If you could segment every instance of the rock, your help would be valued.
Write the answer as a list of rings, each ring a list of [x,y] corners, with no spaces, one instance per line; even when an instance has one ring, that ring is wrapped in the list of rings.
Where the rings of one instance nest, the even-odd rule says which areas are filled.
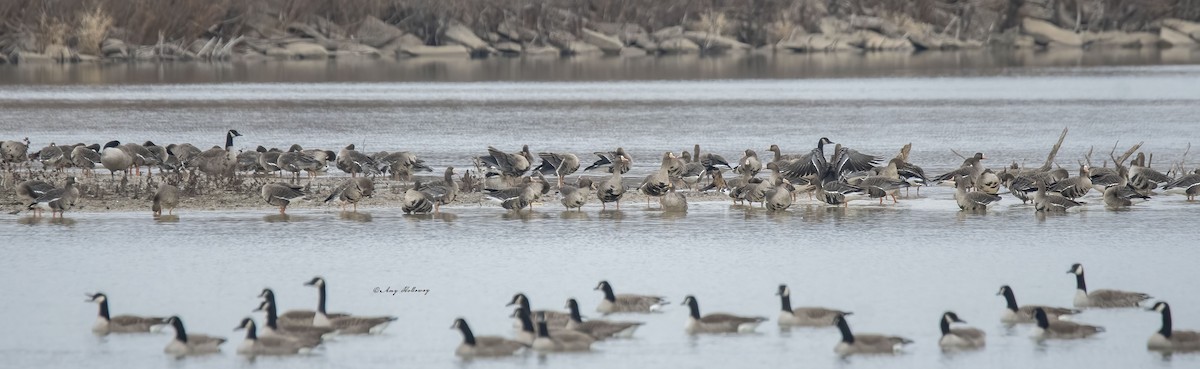
[[[328,57],[329,53],[325,47],[313,42],[293,42],[283,47],[296,58],[303,59],[323,59]]]
[[[269,57],[279,59],[292,59],[295,55],[290,51],[281,47],[271,47],[266,50],[264,54]]]
[[[83,54],[78,54],[75,58],[75,62],[86,63],[97,62],[101,59],[98,57],[93,55]]]
[[[1169,18],[1161,21],[1161,25],[1164,27],[1168,27],[1182,34],[1189,36],[1194,41],[1200,41],[1200,24],[1178,19]]]
[[[684,30],[682,26],[673,26],[661,29],[657,31],[652,34],[653,38],[661,43],[662,41],[682,37]]]
[[[1153,34],[1142,32],[1129,33],[1116,31],[1110,31],[1091,34],[1084,34],[1085,42],[1091,45],[1128,48],[1155,47],[1158,41],[1158,37]]]
[[[1169,27],[1161,27],[1159,35],[1162,41],[1174,47],[1190,47],[1194,46],[1198,43],[1186,34]]]
[[[902,51],[915,49],[912,43],[906,39],[888,37],[882,34],[872,31],[859,31],[860,41],[851,45],[864,49],[862,50],[879,51]]]
[[[645,56],[649,53],[645,50],[635,46],[631,46],[629,47],[625,47],[620,50],[619,55],[625,57],[636,57]]]
[[[883,18],[867,16],[856,16],[850,18],[849,25],[855,29],[869,30],[891,37],[899,37],[903,35],[900,29],[896,24]]]
[[[489,46],[487,43],[477,36],[469,28],[464,25],[455,23],[445,30],[444,36],[449,40],[464,46],[473,51],[483,51],[487,50]]]
[[[379,49],[366,45],[355,42],[347,41],[342,41],[337,44],[336,50],[339,55],[359,56],[378,57],[382,55]]]
[[[419,57],[461,58],[469,58],[471,55],[471,50],[464,46],[460,45],[429,46],[424,45],[401,46],[400,51],[409,55]]]
[[[527,56],[553,56],[557,57],[562,55],[562,51],[555,47],[547,45],[533,45],[527,44],[523,46],[522,53]]]
[[[645,50],[659,50],[658,43],[653,40],[648,34],[642,34],[631,40],[631,45],[639,47]]]
[[[750,45],[741,42],[729,37],[704,32],[688,31],[683,34],[684,37],[696,43],[702,49],[706,51],[727,51],[729,50],[742,51],[751,49]]]
[[[645,37],[649,41],[649,35],[646,30],[637,24],[627,23],[607,23],[599,22],[590,24],[599,32],[610,35],[614,35],[626,45],[632,45],[637,39]]]
[[[13,62],[17,64],[39,64],[52,63],[55,61],[51,57],[45,54],[37,53],[26,51],[18,51],[13,53]]]
[[[54,61],[61,63],[64,63],[72,61],[72,52],[67,47],[60,45],[50,45],[45,48],[43,53]]]
[[[852,32],[852,28],[848,22],[834,17],[825,17],[820,20],[819,29],[821,34],[830,35],[848,34]]]
[[[502,53],[508,55],[516,55],[522,53],[522,47],[519,43],[504,41],[503,42],[499,42],[494,45],[493,48]]]
[[[1059,28],[1048,22],[1042,20],[1031,18],[1023,18],[1021,28],[1023,32],[1032,36],[1041,44],[1045,44],[1054,43],[1069,46],[1074,46],[1079,47],[1085,44],[1082,37],[1074,32]]]
[[[843,39],[827,36],[823,34],[811,34],[809,35],[794,37],[777,45],[778,48],[790,50],[794,52],[824,52],[848,51],[856,49],[850,43]]]
[[[562,50],[563,54],[568,55],[578,55],[599,54],[604,52],[599,47],[582,41],[573,41],[563,45]]]
[[[547,39],[550,44],[557,47],[561,49],[565,49],[569,44],[578,40],[573,34],[562,30],[552,30],[547,35]]]
[[[405,35],[405,32],[394,26],[385,22],[378,18],[373,16],[367,16],[361,23],[355,33],[354,38],[362,44],[377,48],[381,48],[393,40]]]
[[[109,38],[102,41],[100,50],[102,55],[105,57],[114,58],[123,58],[128,56],[128,48],[124,41],[117,39]]]
[[[583,41],[595,46],[600,50],[609,54],[618,54],[624,46],[624,44],[621,40],[614,36],[607,35],[596,31],[585,28],[582,28],[581,35]]]
[[[684,54],[697,53],[700,51],[700,47],[694,42],[688,39],[681,37],[677,37],[661,41],[658,44],[658,49],[661,53],[668,54]]]
[[[505,37],[511,40],[521,42],[530,42],[536,39],[538,35],[535,31],[523,27],[514,21],[505,21],[498,26],[496,32]]]

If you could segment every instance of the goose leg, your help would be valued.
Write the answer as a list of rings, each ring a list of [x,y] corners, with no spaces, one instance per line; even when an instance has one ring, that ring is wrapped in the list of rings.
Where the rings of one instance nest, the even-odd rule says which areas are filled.
[[[894,204],[898,203],[897,198],[896,200],[896,196],[895,194],[891,194],[892,199]]]

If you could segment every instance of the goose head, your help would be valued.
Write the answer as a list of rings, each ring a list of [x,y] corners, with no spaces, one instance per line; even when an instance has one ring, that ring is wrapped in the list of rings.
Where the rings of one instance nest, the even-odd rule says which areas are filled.
[[[953,312],[948,311],[943,314],[943,321],[950,323],[966,323],[966,321],[962,320]]]
[[[825,137],[821,137],[818,142],[818,146],[822,146],[826,144],[833,144],[834,142],[829,139]]]
[[[1164,301],[1159,301],[1149,308],[1145,309],[1148,311],[1162,312],[1171,310],[1170,309],[1168,303]]]
[[[1071,268],[1065,273],[1079,275],[1083,275],[1084,271],[1083,267],[1080,263],[1076,263],[1071,266]]]
[[[294,144],[290,146],[288,152],[299,152],[303,150],[301,146],[298,144]]]
[[[1004,295],[1007,293],[1011,293],[1011,289],[1008,285],[1005,285],[1001,286],[997,294],[995,295],[1000,296]]]
[[[267,311],[269,310],[271,306],[271,302],[265,300],[260,303],[260,305],[255,309],[251,311],[254,312]]]
[[[785,284],[780,284],[777,291],[776,296],[790,296],[790,288]]]
[[[238,131],[234,129],[230,129],[227,133],[229,135],[233,137],[237,137],[244,136],[238,132]]]
[[[120,141],[114,140],[106,143],[103,147],[105,149],[118,147],[121,143]]]
[[[510,302],[504,306],[511,306],[520,304],[523,305],[528,304],[528,300],[525,294],[521,293],[516,293],[512,298]]]
[[[274,299],[274,294],[272,289],[268,288],[264,288],[260,294],[258,296],[259,298],[270,299]]]
[[[450,329],[462,329],[467,327],[468,326],[465,320],[465,319],[460,317],[460,318],[455,319],[455,320]]]
[[[233,330],[236,331],[244,329],[250,330],[254,330],[256,326],[252,318],[247,317],[243,319],[239,325]]]
[[[100,292],[96,292],[95,294],[84,294],[90,298],[87,300],[84,302],[102,303],[106,301],[107,297],[104,293]]]
[[[318,276],[315,276],[317,277],[313,277],[310,281],[304,283],[305,286],[309,286],[322,287],[325,285],[325,281],[322,277]]]
[[[590,179],[584,178],[582,178],[577,181],[577,187],[581,188],[585,188],[593,190],[595,189],[595,185]]]

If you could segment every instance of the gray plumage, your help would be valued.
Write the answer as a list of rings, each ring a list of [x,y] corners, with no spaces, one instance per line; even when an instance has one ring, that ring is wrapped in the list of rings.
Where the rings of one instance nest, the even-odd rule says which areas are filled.
[[[763,166],[755,151],[751,149],[746,149],[743,157],[739,161],[739,165],[734,168],[734,172],[740,174],[749,174],[750,176],[754,176],[758,174],[758,172],[762,170]]]
[[[373,191],[373,183],[370,178],[364,177],[359,178],[352,178],[348,179],[338,186],[334,188],[330,195],[325,198],[324,202],[328,203],[335,200],[339,201],[343,210],[346,204],[352,204],[353,210],[357,212],[357,203],[367,196],[360,185],[360,180],[366,180],[365,182]]]
[[[27,137],[25,142],[6,140],[0,143],[0,162],[9,163],[14,163],[25,162],[28,158],[27,154],[28,150]]]
[[[617,156],[617,161],[611,168],[613,173],[606,179],[599,184],[597,191],[597,198],[602,202],[602,208],[606,208],[606,203],[615,203],[618,210],[620,209],[620,200],[623,196],[626,190],[622,181],[622,175],[627,169],[629,162],[624,156]]]
[[[1034,313],[1036,324],[1032,336],[1039,339],[1077,339],[1086,338],[1105,331],[1102,327],[1076,323],[1063,320],[1050,320],[1044,310],[1040,308],[1035,308]]]
[[[65,211],[74,207],[76,202],[80,196],[80,191],[75,187],[76,181],[75,177],[68,177],[64,187],[50,190],[45,192],[40,196],[32,201],[27,207],[31,209],[36,208],[43,210],[48,210],[52,212],[52,218],[56,212],[60,217]]]
[[[556,153],[542,152],[537,154],[542,161],[535,170],[545,175],[554,174],[558,179],[558,184],[561,188],[565,176],[575,173],[580,168],[580,160],[575,154],[567,153]]]
[[[237,353],[241,355],[251,356],[266,355],[272,356],[279,355],[293,355],[309,351],[319,344],[319,340],[312,344],[312,341],[304,341],[285,336],[269,335],[258,335],[256,325],[252,318],[245,318],[236,330],[246,330],[246,335],[244,341],[237,349]]]
[[[263,185],[261,189],[261,196],[268,204],[280,207],[280,213],[284,215],[286,207],[292,202],[302,199],[307,195],[302,190],[302,186],[289,184],[281,182]]]
[[[631,337],[638,328],[645,323],[640,322],[610,321],[599,319],[590,319],[587,321],[583,321],[579,309],[577,301],[573,299],[568,299],[566,307],[570,315],[570,320],[564,328],[586,334],[597,340],[602,340],[614,337],[621,337],[626,338]]]
[[[1198,195],[1200,195],[1200,169],[1196,169],[1192,174],[1186,175],[1169,182],[1162,187],[1163,190],[1167,190],[1178,189],[1186,195],[1188,201],[1192,201]]]
[[[530,317],[539,315],[543,315],[552,329],[561,329],[565,327],[570,319],[569,313],[560,311],[540,310],[532,310],[528,297],[523,293],[516,293],[506,306],[516,306],[518,310],[524,311]],[[520,314],[513,314],[518,320],[515,325],[520,326]]]
[[[490,171],[497,174],[512,177],[520,177],[530,170],[532,156],[529,151],[528,145],[523,145],[522,150],[517,153],[506,153],[492,146],[488,146],[488,155],[476,158]]]
[[[967,211],[984,211],[990,206],[1001,200],[1000,196],[979,191],[968,191],[967,189],[969,186],[965,176],[960,176],[956,181],[956,189],[955,198],[960,210]]]
[[[670,212],[686,212],[688,208],[688,202],[686,196],[681,193],[677,192],[675,186],[670,186],[668,192],[659,199],[661,209]]]
[[[591,180],[586,178],[580,178],[576,185],[564,185],[560,186],[561,203],[567,210],[576,209],[580,210],[587,202],[590,197],[595,186]]]
[[[584,171],[601,168],[610,173],[616,173],[623,174],[629,171],[632,161],[632,157],[622,148],[618,147],[614,152],[597,152],[593,153],[599,158],[593,164],[584,169]]]
[[[225,147],[214,147],[208,150],[203,151],[195,158],[191,159],[191,161],[199,171],[213,178],[230,178],[234,175],[237,168],[237,159],[236,155],[233,151],[233,145],[234,137],[243,136],[235,130],[228,130],[226,136]]]
[[[1081,308],[1115,308],[1138,307],[1142,301],[1148,300],[1152,297],[1145,293],[1106,289],[1094,290],[1089,291],[1086,285],[1084,270],[1081,264],[1075,263],[1066,273],[1075,275],[1077,285],[1074,300],[1074,306]]]
[[[1008,324],[1020,324],[1035,323],[1034,312],[1037,309],[1042,309],[1046,312],[1049,319],[1056,320],[1063,316],[1078,314],[1081,310],[1065,308],[1045,306],[1041,305],[1018,305],[1012,288],[1007,285],[1002,286],[997,294],[1005,297],[1006,303],[1006,307],[1001,318],[1002,322]]]
[[[659,197],[665,195],[671,185],[669,174],[669,168],[675,160],[675,154],[667,151],[663,156],[662,162],[659,169],[652,174],[647,176],[639,187],[640,192],[649,197]]]
[[[338,169],[350,174],[356,178],[358,174],[371,175],[379,174],[379,168],[376,162],[370,157],[356,150],[355,145],[351,144],[341,150],[338,154],[335,162]]]
[[[568,330],[564,331],[555,331],[548,328],[544,314],[537,314],[537,336],[531,343],[531,348],[536,351],[543,352],[556,352],[589,351],[594,340],[591,336],[581,333]]]
[[[455,349],[455,355],[462,357],[479,357],[510,356],[527,346],[519,342],[497,336],[475,336],[463,318],[457,318],[450,329],[459,329],[463,337],[463,342]]]
[[[692,296],[688,295],[681,304],[688,306],[690,311],[689,319],[685,329],[688,334],[713,333],[750,333],[754,331],[757,326],[768,319],[764,317],[746,317],[723,313],[714,313],[701,316],[697,300]]]
[[[943,350],[958,349],[978,349],[986,346],[986,334],[980,329],[969,327],[953,327],[952,323],[967,323],[962,320],[953,312],[945,312],[940,321],[940,327],[942,335],[939,341],[939,345]]]
[[[110,176],[115,176],[115,172],[122,172],[127,174],[129,169],[133,164],[133,159],[123,150],[119,149],[120,141],[110,141],[104,145],[101,153],[101,162],[104,167],[110,171]]]
[[[165,325],[165,318],[159,317],[152,317],[129,315],[120,315],[114,316],[110,315],[109,304],[107,296],[103,292],[98,292],[94,294],[88,294],[89,300],[86,301],[98,304],[99,311],[96,323],[92,326],[92,332],[96,334],[123,333],[141,333],[154,331],[158,328]]]
[[[1172,317],[1169,305],[1165,302],[1160,301],[1147,310],[1161,313],[1162,324],[1160,330],[1151,335],[1147,343],[1148,349],[1156,351],[1176,351],[1181,352],[1200,351],[1200,332],[1184,330],[1174,330],[1173,327]]]
[[[95,166],[101,162],[101,156],[98,151],[101,146],[94,144],[87,146],[76,146],[72,151],[72,162],[74,166],[81,168],[85,176],[90,174],[94,170]]]
[[[1082,205],[1081,203],[1068,199],[1061,195],[1056,193],[1048,193],[1045,184],[1039,181],[1037,184],[1037,191],[1033,199],[1034,206],[1037,211],[1048,212],[1063,212],[1069,209]]]
[[[175,331],[175,336],[169,344],[164,349],[165,353],[175,356],[180,356],[210,354],[216,353],[220,351],[219,346],[225,342],[225,338],[218,337],[200,334],[188,334],[185,329],[182,320],[177,316],[171,316],[164,323],[171,325]]]
[[[1085,195],[1093,189],[1093,183],[1090,176],[1091,170],[1087,165],[1081,165],[1078,176],[1065,179],[1058,182],[1048,188],[1051,191],[1060,193],[1063,197],[1074,200]]]
[[[780,284],[776,295],[780,296],[781,302],[781,311],[777,321],[779,326],[810,327],[834,326],[836,317],[853,314],[851,312],[821,307],[799,307],[793,308],[791,304],[790,289],[787,285]]]
[[[386,166],[393,177],[398,180],[402,179],[406,180],[410,179],[415,172],[432,172],[432,168],[426,165],[424,160],[418,158],[416,155],[409,152],[397,152],[391,153],[384,156],[379,160],[379,164]]]
[[[853,334],[845,317],[840,315],[834,318],[834,324],[838,327],[842,337],[841,341],[835,346],[835,352],[840,355],[844,356],[856,354],[893,354],[897,352],[905,345],[913,343],[913,341],[903,337],[877,334]]]
[[[176,186],[165,183],[161,183],[152,199],[152,211],[154,215],[161,215],[164,208],[168,210],[168,214],[173,214],[173,211],[179,203],[179,194],[180,190]]]
[[[610,283],[606,281],[601,281],[594,289],[602,292],[604,297],[598,306],[596,311],[603,314],[622,313],[646,313],[659,311],[665,305],[670,304],[663,296],[631,294],[615,294]]]

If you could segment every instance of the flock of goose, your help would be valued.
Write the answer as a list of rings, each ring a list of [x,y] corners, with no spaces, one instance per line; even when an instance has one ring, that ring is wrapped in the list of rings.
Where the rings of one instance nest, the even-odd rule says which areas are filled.
[[[1054,167],[1054,158],[1066,135],[1065,128],[1043,166],[1025,169],[1015,164],[1002,168],[986,168],[982,162],[988,158],[981,152],[965,158],[959,168],[936,176],[927,176],[923,169],[909,161],[910,143],[885,164],[883,157],[865,154],[837,143],[829,156],[825,148],[834,142],[823,136],[807,155],[787,155],[776,145],[771,145],[772,160],[760,159],[755,151],[747,148],[741,158],[732,164],[719,154],[701,152],[698,144],[692,152],[664,152],[658,169],[629,189],[622,177],[631,166],[634,158],[621,147],[611,152],[596,152],[597,160],[582,170],[608,172],[606,176],[580,177],[572,184],[565,179],[579,171],[583,163],[574,153],[542,152],[536,155],[541,161],[537,167],[527,144],[519,152],[506,152],[489,146],[485,155],[473,158],[476,176],[469,170],[457,180],[454,166],[446,168],[441,179],[413,182],[398,204],[404,213],[431,213],[454,201],[460,193],[480,189],[506,209],[517,212],[531,207],[556,187],[561,204],[568,210],[579,209],[595,198],[605,210],[611,202],[619,209],[622,198],[630,190],[646,196],[647,206],[654,197],[665,211],[687,210],[687,197],[676,188],[688,187],[698,191],[721,190],[737,203],[757,204],[770,211],[783,211],[794,205],[798,194],[807,194],[811,200],[834,206],[846,206],[859,199],[897,202],[898,191],[942,183],[955,186],[955,200],[962,211],[985,211],[1000,200],[1002,194],[1010,194],[1040,212],[1060,212],[1085,205],[1080,199],[1095,192],[1107,209],[1122,209],[1156,194],[1156,190],[1186,195],[1189,201],[1200,194],[1200,169],[1185,171],[1182,160],[1165,173],[1152,168],[1139,142],[1119,157],[1110,152],[1112,167],[1092,167],[1090,153],[1079,164],[1078,175],[1072,177],[1066,168]],[[19,162],[40,161],[44,170],[61,171],[74,166],[86,177],[99,165],[108,170],[111,177],[118,173],[140,175],[142,167],[160,167],[160,173],[202,175],[214,184],[247,173],[289,175],[290,180],[262,185],[260,199],[284,212],[290,203],[311,197],[299,183],[300,172],[306,172],[310,180],[334,166],[351,176],[324,198],[328,202],[336,200],[357,210],[357,202],[374,194],[376,176],[387,175],[399,179],[412,179],[415,173],[434,170],[411,152],[360,153],[352,144],[337,152],[291,146],[287,151],[262,148],[238,152],[233,147],[234,138],[242,135],[235,130],[227,131],[224,147],[216,146],[203,151],[191,144],[120,143],[62,146],[52,144],[29,154],[28,140],[0,142],[0,160],[9,171],[15,171]],[[30,209],[51,211],[53,216],[71,208],[81,195],[72,176],[60,188],[39,180],[27,180],[16,185],[16,193]],[[164,181],[155,193],[152,209],[157,215],[165,209],[170,214],[180,201],[180,188]],[[552,182],[544,177],[552,175],[558,179]],[[737,177],[725,180],[725,172]]]
[[[541,353],[589,351],[599,341],[632,337],[643,322],[582,318],[578,302],[574,298],[566,300],[566,311],[531,310],[530,300],[524,293],[516,293],[506,306],[513,306],[514,332],[512,337],[475,335],[465,318],[456,318],[450,328],[461,331],[462,341],[453,352],[460,357],[484,357],[507,356],[530,350]],[[295,310],[277,314],[273,290],[267,288],[259,295],[263,300],[255,311],[265,312],[265,325],[259,330],[253,317],[243,318],[235,328],[247,331],[237,351],[241,356],[306,354],[336,335],[380,333],[396,317],[368,317],[326,312],[325,279],[316,277],[304,284],[318,288],[317,310]],[[1031,336],[1036,339],[1084,339],[1106,331],[1103,327],[1073,322],[1086,308],[1137,308],[1152,297],[1143,293],[1105,289],[1088,289],[1082,264],[1074,264],[1067,272],[1076,278],[1076,290],[1072,308],[1037,305],[1018,305],[1013,288],[1003,285],[997,294],[1004,297],[1005,308],[1000,318],[1005,325],[1032,324]],[[791,288],[779,284],[777,291],[782,306],[776,320],[780,327],[814,328],[836,327],[842,336],[832,350],[840,355],[897,353],[914,341],[901,336],[851,331],[847,318],[852,312],[822,307],[792,307]],[[107,296],[102,293],[90,294],[90,301],[99,304],[99,317],[92,331],[98,334],[152,332],[164,325],[172,326],[176,334],[163,351],[179,356],[217,353],[226,339],[187,332],[179,316],[166,317],[110,316]],[[721,313],[702,314],[697,297],[688,294],[681,303],[689,312],[684,331],[688,334],[725,334],[730,336],[753,332],[769,318]],[[1146,309],[1161,314],[1161,327],[1148,338],[1148,350],[1171,352],[1200,351],[1200,331],[1174,330],[1169,304],[1160,300]],[[610,282],[602,281],[594,288],[604,295],[596,311],[605,315],[662,312],[671,302],[662,296],[615,293]],[[937,344],[944,350],[978,350],[986,347],[986,333],[980,329],[961,325],[964,321],[954,312],[946,311],[939,318],[940,338]]]

